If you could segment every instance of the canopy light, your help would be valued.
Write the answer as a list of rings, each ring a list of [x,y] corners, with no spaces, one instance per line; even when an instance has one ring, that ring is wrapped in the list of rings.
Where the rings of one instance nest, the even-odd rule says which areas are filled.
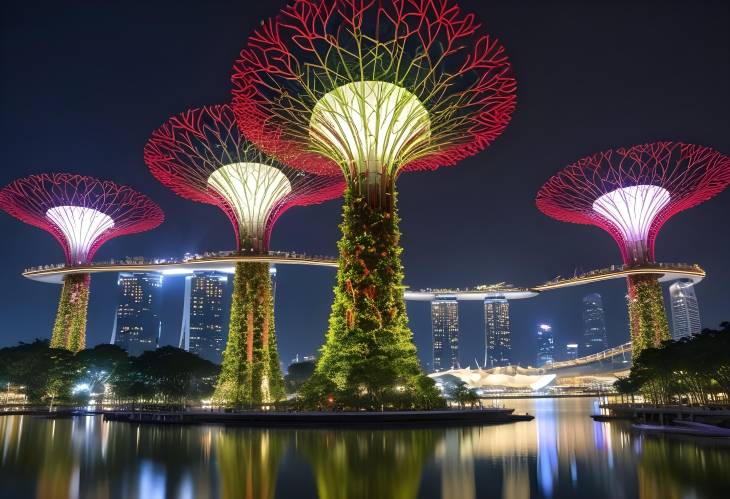
[[[397,167],[406,159],[410,159],[412,152],[430,140],[430,123],[428,111],[414,94],[399,86],[384,81],[358,81],[338,87],[324,95],[313,108],[310,120],[309,133],[317,147],[322,149],[326,156],[344,165],[354,164],[359,172],[373,174],[389,167]]]
[[[644,254],[649,232],[653,221],[663,208],[670,203],[670,193],[665,189],[655,185],[635,185],[614,190],[603,195],[596,199],[593,204],[593,210],[607,219],[618,229],[628,245],[633,258],[637,259]]]
[[[292,192],[292,186],[287,176],[274,166],[258,163],[249,163],[239,162],[223,166],[214,171],[208,178],[208,185],[216,192],[225,199],[230,207],[234,212],[240,228],[251,237],[259,239],[264,237],[267,219],[278,201]]]
[[[47,210],[46,216],[64,235],[69,246],[71,263],[82,263],[86,261],[91,247],[103,233],[114,227],[114,222],[111,217],[99,211],[89,208],[78,206],[56,206]]]

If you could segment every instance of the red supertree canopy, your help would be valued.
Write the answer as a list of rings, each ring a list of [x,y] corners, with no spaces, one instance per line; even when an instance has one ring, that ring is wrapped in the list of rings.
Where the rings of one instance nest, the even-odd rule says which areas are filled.
[[[330,175],[345,173],[346,178],[378,162],[382,175],[396,175],[401,171],[431,169],[455,163],[486,148],[505,130],[516,105],[516,84],[508,58],[499,41],[484,32],[473,14],[466,14],[451,0],[297,0],[252,34],[233,69],[233,106],[243,133],[265,151],[274,151],[300,169]]]
[[[655,239],[662,225],[675,214],[709,199],[723,190],[730,181],[730,159],[716,150],[706,147],[676,142],[657,142],[602,152],[579,160],[551,178],[538,192],[536,202],[542,212],[558,220],[597,226],[609,232],[619,245],[626,264],[640,264],[653,261]]]
[[[273,224],[282,213],[292,206],[314,204],[338,197],[342,194],[344,183],[336,178],[305,173],[294,169],[262,153],[239,133],[233,111],[229,105],[217,105],[189,110],[170,119],[152,134],[144,150],[145,161],[153,175],[163,184],[181,196],[192,200],[217,206],[223,210],[233,225],[239,250],[267,251]]]
[[[85,176],[62,173],[34,175],[16,180],[0,191],[0,208],[16,218],[47,231],[57,239],[63,248],[67,264],[72,265],[89,263],[102,243],[117,236],[147,231],[160,225],[164,219],[164,214],[158,205],[145,196],[128,187]]]

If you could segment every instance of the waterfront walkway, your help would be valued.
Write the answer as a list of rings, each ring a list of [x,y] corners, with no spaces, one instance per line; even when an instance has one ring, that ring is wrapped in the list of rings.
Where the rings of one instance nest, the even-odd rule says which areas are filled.
[[[701,421],[714,420],[726,420],[730,421],[730,406],[709,406],[699,407],[675,405],[631,404],[602,404],[599,408],[608,410],[612,415],[629,417],[635,419],[641,419],[645,421],[657,421],[661,424],[667,423],[676,419],[693,421],[697,420]]]

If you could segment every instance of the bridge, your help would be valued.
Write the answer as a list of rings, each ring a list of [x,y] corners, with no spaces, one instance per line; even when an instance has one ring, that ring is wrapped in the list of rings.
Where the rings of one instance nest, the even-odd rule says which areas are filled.
[[[542,368],[547,372],[567,368],[582,366],[606,360],[612,360],[616,357],[620,356],[625,360],[627,356],[630,356],[632,352],[632,344],[629,342],[623,344],[594,354],[566,361],[555,362],[546,367]]]
[[[628,277],[634,275],[657,275],[659,282],[667,282],[683,279],[691,280],[694,285],[706,277],[706,272],[698,264],[676,263],[653,263],[639,266],[619,265],[613,265],[603,269],[595,270],[565,278],[559,276],[545,283],[529,287],[516,287],[503,283],[479,286],[472,288],[447,288],[412,290],[406,290],[404,294],[406,300],[413,301],[432,301],[440,298],[451,297],[460,301],[481,300],[488,298],[522,299],[534,297],[543,292],[563,288]]]
[[[141,257],[129,257],[74,266],[63,264],[44,265],[27,269],[22,273],[24,277],[37,281],[60,284],[67,275],[90,273],[117,272],[158,272],[164,275],[189,274],[195,271],[214,271],[232,273],[236,263],[245,262],[317,266],[337,268],[338,258],[285,251],[271,251],[264,253],[239,253],[232,250],[188,255],[181,259],[158,259],[146,260]],[[545,291],[644,274],[656,274],[660,282],[687,279],[696,284],[707,275],[698,264],[674,263],[653,263],[639,266],[615,265],[566,278],[558,277],[545,283],[531,287],[517,287],[504,283],[485,285],[469,288],[405,290],[404,297],[410,301],[430,301],[443,297],[453,297],[460,301],[479,300],[502,297],[510,300],[532,298]]]
[[[653,274],[658,276],[660,282],[667,282],[682,279],[689,279],[695,284],[701,281],[706,276],[706,272],[698,264],[676,263],[652,263],[638,266],[622,265],[614,265],[604,269],[596,270],[566,278],[559,277],[540,285],[535,286],[531,289],[539,292],[609,280],[628,277],[634,275],[640,275]]]
[[[266,253],[253,253],[249,254],[230,251],[223,251],[189,255],[181,259],[162,259],[146,260],[140,257],[129,257],[121,259],[89,263],[85,265],[69,266],[63,264],[47,265],[26,269],[23,273],[23,277],[42,282],[61,284],[67,275],[92,273],[115,272],[158,272],[164,275],[179,275],[190,274],[196,271],[215,271],[227,273],[233,273],[235,264],[241,262],[254,262],[290,265],[301,265],[331,267],[336,268],[338,264],[337,258],[317,255],[307,255],[302,253],[278,251],[270,251]]]

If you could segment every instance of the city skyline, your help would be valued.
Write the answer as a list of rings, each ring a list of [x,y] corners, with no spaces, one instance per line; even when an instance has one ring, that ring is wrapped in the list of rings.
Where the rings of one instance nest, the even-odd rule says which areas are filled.
[[[669,307],[671,310],[671,324],[672,338],[676,340],[696,334],[701,331],[701,316],[694,288],[691,282],[677,281],[669,286]]]
[[[595,33],[619,21],[615,12],[597,5],[574,13],[536,6],[526,13],[505,5],[489,8],[490,25],[524,61],[516,68],[524,77],[522,98],[538,107],[518,106],[514,122],[492,148],[458,167],[418,176],[404,175],[400,181],[402,196],[404,262],[409,286],[466,286],[500,280],[531,284],[579,269],[587,270],[621,262],[608,237],[587,228],[564,226],[546,219],[530,203],[538,187],[563,164],[591,151],[658,138],[690,139],[728,151],[726,125],[718,119],[728,110],[727,68],[712,64],[728,57],[719,34],[705,27],[723,17],[682,6],[683,30],[691,32],[701,25],[703,36],[680,45],[674,38],[678,23],[659,14],[648,31],[639,6],[626,8],[639,16],[634,21],[623,15],[624,36],[610,45]],[[100,259],[134,255],[153,256],[232,248],[226,220],[205,206],[188,206],[154,184],[141,163],[140,149],[148,133],[168,116],[189,105],[188,96],[203,90],[199,103],[224,101],[229,93],[227,75],[242,38],[233,31],[244,32],[275,11],[278,6],[233,7],[220,10],[220,30],[204,31],[221,51],[176,58],[163,49],[172,32],[180,36],[179,26],[198,22],[195,6],[182,4],[172,13],[153,6],[151,15],[169,15],[170,26],[155,33],[144,31],[131,47],[128,40],[106,40],[77,52],[70,49],[75,40],[56,36],[49,52],[27,38],[25,23],[34,22],[50,37],[59,18],[81,36],[95,36],[100,22],[132,23],[131,13],[112,21],[97,9],[49,9],[29,18],[15,16],[7,32],[24,47],[23,60],[7,53],[4,63],[17,76],[3,83],[4,95],[13,95],[2,121],[6,135],[17,137],[17,124],[51,115],[50,129],[37,135],[47,142],[40,149],[23,137],[6,145],[9,164],[18,165],[2,172],[3,184],[21,175],[54,167],[91,175],[104,168],[107,176],[140,189],[176,215],[153,233],[110,242],[99,252]],[[715,232],[712,220],[729,208],[727,192],[665,225],[657,258],[661,261],[689,261],[706,267],[709,277],[696,287],[704,327],[713,327],[726,318],[728,272],[720,257],[730,235]],[[29,282],[18,275],[25,266],[61,262],[62,256],[48,237],[0,216],[3,233],[22,235],[25,246],[2,248],[13,293],[2,297],[10,320],[1,332],[4,346],[46,335],[53,311],[32,311],[24,301],[31,295],[51,310],[60,292],[56,287]],[[277,298],[277,325],[281,331],[280,346],[284,359],[298,351],[317,352],[326,323],[334,274],[326,269],[281,269],[282,290]],[[515,305],[512,325],[515,360],[525,363],[533,358],[527,346],[536,317],[548,320],[569,340],[580,341],[581,319],[575,307],[586,290],[565,290]],[[334,255],[340,202],[330,202],[323,206],[297,209],[283,216],[273,234],[272,247]],[[607,67],[628,67],[638,80],[634,90],[624,95],[609,81],[596,83],[589,92],[571,67],[559,66],[557,74],[547,80],[540,69],[555,51],[580,62],[581,74],[603,74]],[[113,276],[95,276],[90,296],[89,345],[106,342],[116,297]],[[106,69],[119,82],[137,81],[125,73],[135,59],[147,68],[145,92],[126,88],[85,70],[89,60],[105,60],[104,54],[123,48],[132,54]],[[593,289],[604,296],[609,344],[620,344],[627,327],[620,282],[597,284]],[[661,53],[685,54],[714,78],[688,85],[686,78],[665,74],[666,56],[647,60],[646,52],[662,46]],[[462,352],[483,349],[482,307],[467,303],[461,308]],[[33,83],[34,68],[58,51],[74,54],[69,71],[54,69],[62,78],[58,88]],[[430,330],[428,316],[419,304],[407,305],[422,363],[430,356]],[[178,344],[182,298],[163,310],[163,344]],[[178,75],[178,92],[165,94],[165,71],[187,68],[191,61],[201,70]],[[577,21],[589,9],[600,24],[590,31],[580,26],[581,47],[573,47]],[[510,217],[489,217],[489,230],[463,231],[464,226],[484,227],[483,210],[494,212],[509,205]],[[95,111],[109,108],[129,132],[117,135],[107,121],[109,114]],[[558,142],[532,131],[560,125],[565,134]],[[676,103],[674,109],[645,89],[665,87]],[[570,96],[572,104],[556,113],[538,102],[564,102]],[[183,279],[168,279],[169,289],[182,297]],[[532,37],[543,35],[553,46],[535,49]],[[444,253],[474,253],[474,258],[444,258]],[[687,247],[686,240],[712,240],[712,244]],[[180,41],[197,48],[198,35]],[[93,138],[93,144],[75,141],[72,135]],[[549,246],[547,251],[535,251],[535,240]],[[160,59],[168,61],[164,71],[154,69]],[[37,102],[37,108],[26,108],[22,102]],[[524,36],[526,23],[536,35]],[[426,201],[436,196],[443,201],[432,205]],[[454,212],[459,214],[460,224],[452,224]],[[640,45],[644,57],[631,51]],[[597,105],[595,95],[608,96]],[[441,236],[434,245],[433,230]],[[549,31],[543,19],[552,19]],[[624,127],[627,117],[635,126]],[[108,100],[110,91],[120,98]],[[465,6],[478,11],[480,4]]]
[[[510,365],[511,361],[511,335],[510,326],[509,303],[505,297],[498,298],[484,298],[485,343],[484,352],[484,368],[500,367]]]
[[[583,297],[583,343],[584,355],[588,355],[602,351],[608,347],[605,320],[605,313],[602,298],[599,293],[592,293]]]
[[[130,273],[118,273],[117,285],[118,289],[118,300],[110,343],[125,349],[131,355],[139,355],[145,351],[159,347],[162,328],[162,321],[160,317],[164,277],[158,273],[138,272]]]
[[[433,357],[431,370],[438,371],[453,369],[460,367],[459,350],[459,303],[455,297],[444,296],[431,302],[431,318],[433,342]]]
[[[180,339],[179,347],[196,354],[212,362],[220,364],[226,343],[226,332],[228,325],[226,310],[226,304],[230,302],[229,276],[215,272],[195,272],[191,275],[185,276],[185,290]]]

